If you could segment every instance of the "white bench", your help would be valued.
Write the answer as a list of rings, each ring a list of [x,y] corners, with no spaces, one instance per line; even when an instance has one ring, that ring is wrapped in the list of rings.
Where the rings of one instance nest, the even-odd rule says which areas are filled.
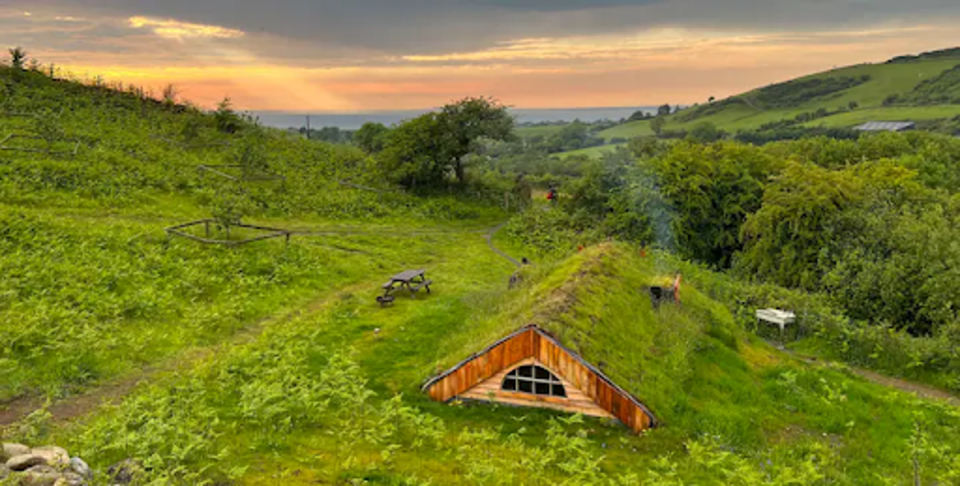
[[[796,323],[796,317],[794,313],[777,309],[761,309],[756,311],[756,315],[758,322],[758,324],[762,322],[776,325],[780,328],[781,336],[785,333],[785,326]]]

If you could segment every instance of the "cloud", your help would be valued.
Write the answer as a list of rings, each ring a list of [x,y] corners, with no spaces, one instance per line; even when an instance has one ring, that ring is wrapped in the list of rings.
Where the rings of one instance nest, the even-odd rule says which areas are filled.
[[[631,33],[667,28],[737,31],[795,31],[853,29],[884,23],[915,23],[960,16],[960,3],[955,0],[833,0],[433,0],[201,0],[8,0],[37,10],[41,7],[92,10],[123,18],[140,16],[223,28],[250,33],[260,33],[316,45],[314,57],[325,57],[327,48],[336,56],[350,50],[379,52],[384,55],[429,55],[481,50],[518,39],[549,38]]]
[[[169,19],[156,19],[140,16],[135,16],[128,19],[129,25],[136,29],[149,29],[155,34],[164,38],[181,40],[185,39],[198,38],[233,39],[245,36],[244,31],[212,25],[197,24]]]

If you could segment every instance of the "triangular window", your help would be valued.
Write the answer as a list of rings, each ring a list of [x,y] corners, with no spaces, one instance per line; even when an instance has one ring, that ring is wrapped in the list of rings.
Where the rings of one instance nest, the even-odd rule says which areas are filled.
[[[540,396],[567,397],[563,384],[555,375],[545,368],[535,365],[527,365],[519,367],[508,374],[503,381],[501,389],[505,391],[523,393]]]

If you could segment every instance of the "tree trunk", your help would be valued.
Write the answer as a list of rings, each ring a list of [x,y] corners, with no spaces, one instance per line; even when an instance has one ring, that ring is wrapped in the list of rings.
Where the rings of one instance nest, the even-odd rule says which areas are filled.
[[[461,159],[457,158],[455,162],[455,172],[457,180],[462,186],[465,182],[465,172],[463,164]]]

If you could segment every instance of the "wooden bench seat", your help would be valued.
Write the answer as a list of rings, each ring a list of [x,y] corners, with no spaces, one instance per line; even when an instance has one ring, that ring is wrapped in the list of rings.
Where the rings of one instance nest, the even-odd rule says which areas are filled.
[[[382,285],[381,288],[387,290],[391,289],[394,287],[395,283],[393,280]]]
[[[385,295],[383,296],[378,296],[377,298],[377,302],[381,304],[381,306],[386,306],[393,303],[395,301],[396,297],[392,295]]]
[[[420,290],[422,288],[426,288],[428,294],[429,292],[430,294],[430,290],[429,286],[433,283],[432,280],[426,280],[424,281],[411,286],[411,291],[416,292]]]

